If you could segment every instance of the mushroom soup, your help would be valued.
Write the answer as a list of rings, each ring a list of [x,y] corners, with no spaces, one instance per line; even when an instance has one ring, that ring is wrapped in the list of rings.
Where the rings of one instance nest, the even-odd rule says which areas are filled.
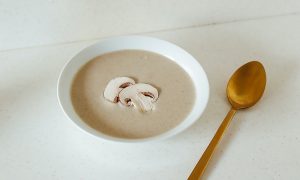
[[[145,138],[160,134],[173,128],[186,118],[193,106],[195,98],[194,85],[188,74],[177,64],[166,57],[148,51],[132,50],[125,50],[105,54],[97,57],[90,61],[81,68],[74,78],[71,90],[71,97],[73,106],[78,115],[91,127],[99,131],[116,137],[131,138]],[[141,104],[145,104],[145,102],[151,102],[147,110],[139,107],[138,103],[133,105],[134,102],[138,102],[132,94],[135,93],[142,93],[142,97]],[[121,92],[107,87],[113,87],[117,85]],[[118,94],[124,94],[124,97],[117,97]],[[104,96],[104,90],[108,94],[106,98]],[[134,84],[134,86],[127,87],[128,85]],[[156,91],[149,89],[150,88],[156,89]],[[150,95],[147,91],[152,92]],[[115,77],[122,77],[118,79]]]

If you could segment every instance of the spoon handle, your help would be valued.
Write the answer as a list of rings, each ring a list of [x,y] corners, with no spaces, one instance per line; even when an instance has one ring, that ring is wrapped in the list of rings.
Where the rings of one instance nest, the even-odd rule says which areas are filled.
[[[231,109],[227,115],[218,129],[213,138],[208,146],[200,159],[193,170],[188,179],[189,180],[197,180],[201,179],[202,174],[204,173],[205,169],[217,146],[225,131],[230,123],[232,119],[232,118],[236,112],[236,110],[232,108]]]

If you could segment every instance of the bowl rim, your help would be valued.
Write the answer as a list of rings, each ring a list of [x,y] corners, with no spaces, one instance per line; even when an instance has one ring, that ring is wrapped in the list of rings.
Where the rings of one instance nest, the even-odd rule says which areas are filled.
[[[210,94],[209,82],[206,73],[199,62],[189,53],[179,46],[168,41],[152,37],[147,36],[135,35],[131,35],[127,36],[118,36],[106,38],[100,40],[92,44],[85,47],[78,52],[67,61],[60,72],[57,83],[57,96],[59,104],[62,110],[66,117],[70,120],[82,131],[99,139],[108,141],[128,143],[138,143],[154,141],[158,141],[166,139],[176,135],[187,129],[199,119],[205,110],[207,106]],[[154,42],[163,43],[179,50],[186,55],[190,56],[190,60],[194,61],[198,66],[199,70],[201,71],[204,82],[206,84],[205,89],[206,96],[204,96],[202,109],[200,109],[196,116],[189,122],[184,124],[184,122],[188,119],[190,114],[195,110],[195,104],[189,114],[177,125],[171,129],[168,130],[160,134],[155,135],[150,137],[142,138],[137,138],[133,139],[127,138],[115,137],[101,132],[94,129],[87,124],[79,116],[80,122],[74,120],[66,110],[63,104],[61,97],[62,91],[61,87],[62,81],[63,76],[66,69],[74,59],[81,53],[88,50],[88,49],[100,44],[104,44],[110,41],[118,41],[121,40],[135,40],[150,41]],[[157,53],[166,57],[167,56],[163,54],[158,52],[154,52]],[[188,74],[194,83],[195,83],[193,79],[189,73]],[[76,114],[75,110],[72,111]],[[109,52],[115,52],[113,50]],[[100,55],[105,53],[99,53]],[[196,91],[196,97],[198,94]]]

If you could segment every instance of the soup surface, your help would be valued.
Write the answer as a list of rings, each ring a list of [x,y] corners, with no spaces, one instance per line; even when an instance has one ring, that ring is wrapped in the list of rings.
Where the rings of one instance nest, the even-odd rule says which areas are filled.
[[[78,115],[91,127],[106,134],[117,137],[128,138],[145,138],[160,134],[174,127],[184,120],[191,110],[194,104],[195,97],[194,86],[192,81],[187,73],[177,64],[168,58],[152,52],[136,50],[125,50],[104,54],[93,59],[83,66],[76,75],[73,81],[71,89],[71,97],[73,106]],[[159,93],[159,97],[155,104],[155,110],[148,112],[142,112],[133,107],[125,107],[120,104],[114,104],[104,99],[103,94],[105,87],[112,78],[124,76],[133,78],[138,83],[147,83],[157,88]]]

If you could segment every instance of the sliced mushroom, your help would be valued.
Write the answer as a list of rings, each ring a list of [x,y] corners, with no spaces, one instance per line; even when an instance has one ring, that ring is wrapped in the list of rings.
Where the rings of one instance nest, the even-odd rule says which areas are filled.
[[[135,84],[135,81],[133,79],[126,77],[119,77],[112,79],[107,85],[104,91],[104,98],[114,103],[117,103],[119,100],[118,96],[120,92],[123,89],[131,85]]]
[[[121,103],[127,106],[136,106],[142,110],[143,111],[149,111],[153,109],[154,107],[153,103],[158,99],[158,93],[157,89],[150,85],[148,84],[140,83],[128,87],[122,90],[119,94],[119,99]]]
[[[154,103],[152,102],[152,98],[144,95],[141,93],[140,92],[137,96],[138,99],[137,102],[141,110],[145,112],[149,111],[154,109]]]

